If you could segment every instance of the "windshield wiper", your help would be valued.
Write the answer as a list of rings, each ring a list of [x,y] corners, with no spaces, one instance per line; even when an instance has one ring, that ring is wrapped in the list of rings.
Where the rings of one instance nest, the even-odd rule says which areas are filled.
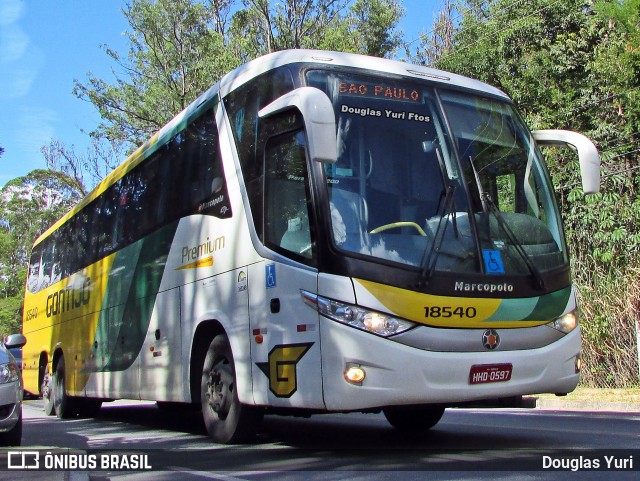
[[[540,289],[544,289],[544,281],[540,272],[532,261],[530,257],[511,229],[508,225],[503,215],[497,207],[490,195],[483,191],[481,194],[481,198],[483,205],[488,207],[490,212],[493,213],[497,220],[499,225],[508,237],[511,243],[526,265],[529,271],[537,281],[537,284]]]
[[[529,271],[536,280],[537,284],[540,289],[544,289],[544,281],[539,271],[528,255],[515,235],[508,225],[503,215],[497,207],[489,194],[484,189],[478,172],[471,156],[469,156],[469,161],[473,171],[478,188],[482,205],[484,210],[493,213],[497,220],[499,225],[505,233],[513,246],[525,263]],[[489,227],[489,237],[490,235],[490,225]]]
[[[451,217],[451,222],[456,237],[458,237],[458,233],[456,219],[456,213],[454,207],[454,194],[457,187],[450,183],[447,187],[443,203],[442,211],[430,250],[424,254],[421,263],[421,268],[420,279],[418,285],[422,287],[427,286],[434,273],[438,257],[440,253],[442,245],[449,222],[448,217]]]

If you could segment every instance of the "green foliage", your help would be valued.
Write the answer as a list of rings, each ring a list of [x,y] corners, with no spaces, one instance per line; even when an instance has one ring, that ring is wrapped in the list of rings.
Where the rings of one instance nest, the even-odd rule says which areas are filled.
[[[218,12],[211,5],[189,0],[166,0],[148,1],[134,0],[123,12],[131,29],[127,33],[130,46],[126,61],[116,52],[105,46],[105,52],[123,71],[125,75],[116,75],[116,82],[111,84],[104,80],[90,75],[86,84],[76,81],[74,91],[77,96],[94,104],[103,120],[94,135],[112,140],[128,141],[136,145],[140,144],[209,87],[226,71],[236,66],[238,61],[226,47],[223,35],[217,29]]]
[[[86,154],[79,154],[55,139],[42,150],[50,170],[36,171],[8,183],[2,191],[0,204],[0,298],[5,300],[2,321],[16,318],[25,281],[28,258],[33,241],[86,193],[85,179],[91,178],[94,184],[119,162],[114,157],[141,144],[227,72],[253,58],[277,50],[289,48],[326,48],[390,57],[401,43],[397,25],[403,13],[398,0],[280,0],[242,0],[242,6],[231,12],[239,4],[233,0],[132,0],[122,9],[128,23],[129,52],[125,55],[104,46],[105,53],[115,65],[113,83],[89,74],[85,82],[75,80],[74,95],[93,103],[103,120],[91,134],[92,146]]]
[[[403,34],[396,28],[405,11],[397,0],[355,0],[345,15],[337,18],[326,27],[319,38],[310,38],[305,48],[313,48],[354,53],[380,57],[392,57],[401,44]]]
[[[583,360],[582,383],[589,386],[600,387],[638,387],[638,358],[636,348],[635,324],[640,315],[640,269],[630,269],[622,270],[612,265],[607,265],[594,258],[586,258],[580,262],[579,282],[582,286],[579,300],[583,342]]]
[[[21,328],[22,320],[22,296],[12,296],[14,297],[0,298],[0,338],[4,339],[7,335],[22,332]]]
[[[347,20],[352,25],[351,36],[355,41],[355,46],[350,51],[367,55],[382,57],[388,57],[394,53],[401,41],[401,34],[396,27],[404,13],[404,11],[397,0],[357,0],[352,6]],[[337,50],[348,50],[341,46],[337,46]]]
[[[127,33],[130,45],[126,58],[105,46],[105,51],[123,74],[116,74],[113,84],[89,74],[87,82],[75,81],[74,95],[93,103],[104,120],[91,135],[95,138],[128,143],[130,148],[139,145],[227,72],[253,58],[274,51],[292,48],[326,48],[390,57],[400,44],[401,36],[396,27],[404,12],[397,0],[305,0],[299,1],[247,0],[231,15],[232,0],[133,0],[123,11],[130,29]],[[58,159],[64,149],[53,149]],[[59,165],[54,158],[50,164]]]
[[[35,170],[25,176],[17,178],[7,183],[0,193],[0,298],[21,297],[25,284],[27,265],[32,245],[36,238],[79,200],[81,195],[77,182],[65,174],[48,170]]]

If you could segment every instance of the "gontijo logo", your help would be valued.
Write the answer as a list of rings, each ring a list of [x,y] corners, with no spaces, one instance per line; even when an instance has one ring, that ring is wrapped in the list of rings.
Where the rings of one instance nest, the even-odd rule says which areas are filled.
[[[91,279],[87,276],[81,286],[77,288],[74,287],[75,282],[70,282],[67,287],[51,294],[47,297],[46,308],[46,316],[49,317],[63,313],[70,310],[79,308],[89,303],[91,292]]]

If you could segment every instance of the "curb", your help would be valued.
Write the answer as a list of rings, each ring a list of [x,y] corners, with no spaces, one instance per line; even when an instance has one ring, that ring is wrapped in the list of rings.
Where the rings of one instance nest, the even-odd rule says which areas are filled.
[[[537,401],[536,409],[540,410],[561,411],[571,411],[608,412],[619,412],[640,414],[640,404],[636,403],[618,402],[607,402],[587,401],[567,400],[560,398],[555,399],[543,398],[538,398]]]

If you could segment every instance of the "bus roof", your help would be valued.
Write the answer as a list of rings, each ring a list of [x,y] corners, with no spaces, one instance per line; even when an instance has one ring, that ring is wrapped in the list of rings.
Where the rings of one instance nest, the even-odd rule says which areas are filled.
[[[115,169],[73,208],[50,227],[35,241],[34,247],[56,230],[140,163],[154,146],[161,145],[169,133],[174,132],[204,105],[209,105],[218,94],[223,97],[256,76],[283,65],[299,63],[313,63],[384,72],[402,76],[421,79],[497,97],[510,101],[509,97],[499,89],[474,79],[435,69],[398,61],[355,54],[316,50],[285,50],[266,55],[253,60],[239,67],[222,77],[222,79],[202,94],[143,144]]]
[[[223,97],[250,79],[267,71],[287,64],[302,63],[314,63],[385,72],[402,76],[428,80],[447,85],[470,90],[510,100],[504,92],[492,86],[471,78],[427,67],[399,61],[356,54],[316,50],[304,50],[286,50],[265,55],[249,62],[239,67],[223,77],[220,83],[220,93]]]

